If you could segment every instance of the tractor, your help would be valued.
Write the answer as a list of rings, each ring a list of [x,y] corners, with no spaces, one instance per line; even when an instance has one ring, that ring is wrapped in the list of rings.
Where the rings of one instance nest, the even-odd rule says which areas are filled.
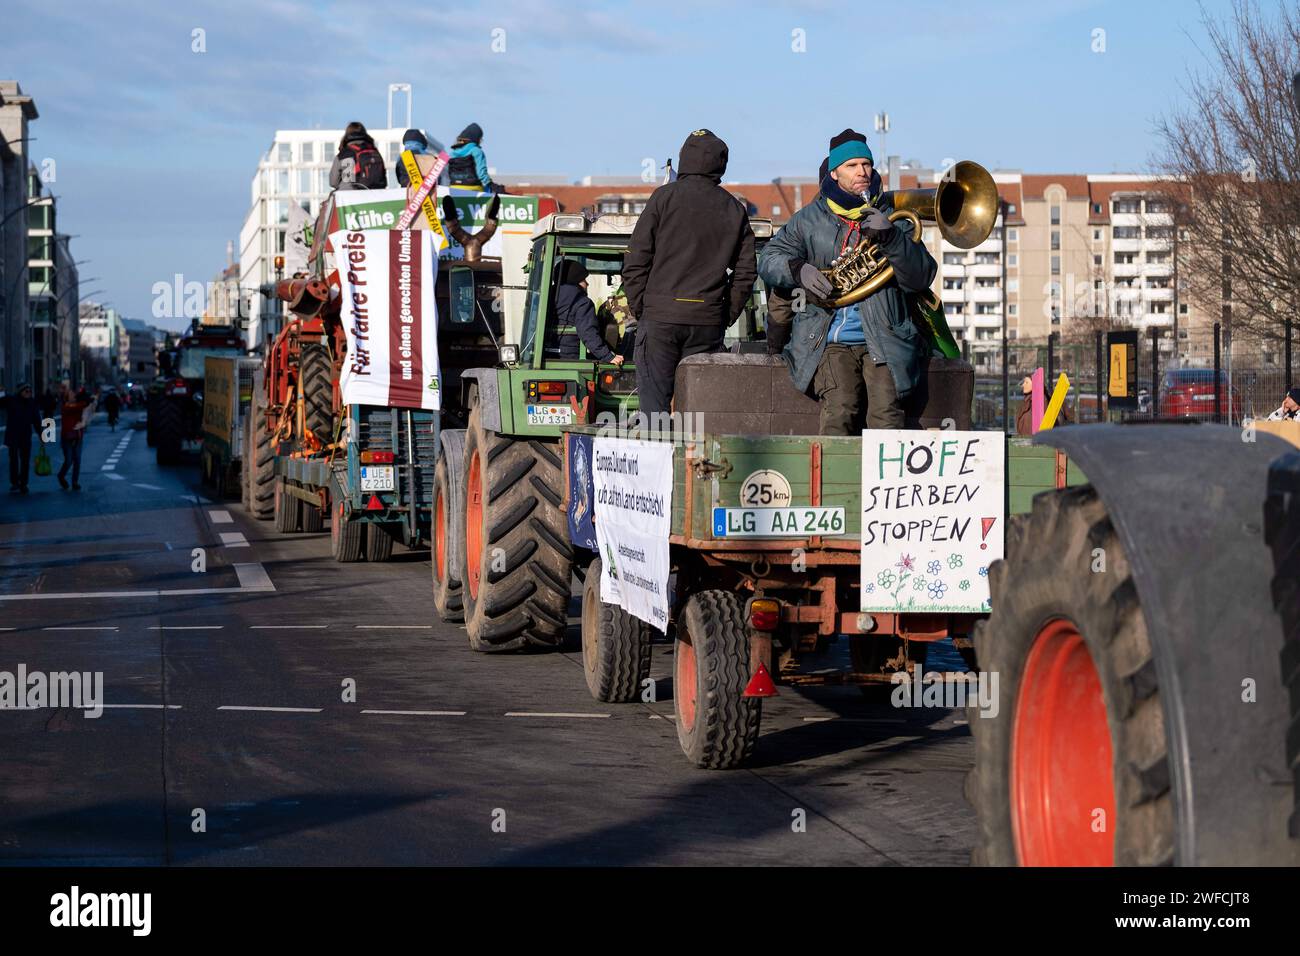
[[[186,442],[199,441],[202,436],[205,359],[209,357],[238,357],[244,355],[244,342],[234,328],[222,326],[204,326],[195,322],[171,350],[164,350],[159,356],[163,374],[156,388],[151,390],[147,414],[147,437],[155,448],[158,465],[178,464]]]

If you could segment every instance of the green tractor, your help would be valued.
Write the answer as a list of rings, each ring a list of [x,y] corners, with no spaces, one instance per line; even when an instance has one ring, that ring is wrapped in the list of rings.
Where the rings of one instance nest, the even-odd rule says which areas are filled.
[[[239,358],[244,354],[243,340],[232,327],[203,326],[195,322],[173,348],[159,353],[161,380],[150,389],[146,425],[149,444],[156,448],[158,465],[173,465],[179,463],[185,443],[201,440],[203,417],[202,394],[207,356]]]
[[[496,303],[504,303],[506,337],[521,344],[500,344],[497,365],[467,369],[462,376],[465,427],[442,430],[443,453],[435,477],[432,562],[435,605],[443,621],[464,621],[472,649],[487,652],[558,646],[565,636],[574,559],[563,502],[562,430],[578,425],[627,424],[637,409],[634,368],[598,364],[581,346],[579,359],[561,359],[547,353],[556,336],[554,304],[564,261],[578,260],[588,271],[588,294],[599,304],[620,291],[624,257],[636,220],[634,216],[604,216],[591,223],[584,215],[555,213],[542,218],[535,226],[527,259],[514,269],[507,254]],[[486,322],[482,291],[475,288],[475,270],[462,265],[450,267],[450,306],[453,323]],[[760,293],[727,335],[730,340],[751,338],[763,322]],[[772,235],[769,220],[753,220],[752,225],[759,243]]]

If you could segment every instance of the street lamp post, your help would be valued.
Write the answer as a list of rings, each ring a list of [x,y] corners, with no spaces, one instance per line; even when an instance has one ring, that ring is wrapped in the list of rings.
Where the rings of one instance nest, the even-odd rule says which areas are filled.
[[[1002,360],[1004,432],[1008,430],[1010,419],[1009,396],[1010,392],[1009,377],[1008,310],[1008,258],[1007,235],[1008,204],[1005,199],[999,198],[999,203],[1001,254],[1001,278],[1002,314],[1001,332],[1002,344]]]

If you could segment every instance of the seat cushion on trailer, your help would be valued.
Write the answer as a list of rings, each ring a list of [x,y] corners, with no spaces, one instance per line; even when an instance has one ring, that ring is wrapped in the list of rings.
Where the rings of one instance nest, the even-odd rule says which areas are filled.
[[[691,356],[683,360],[677,368],[673,406],[675,412],[701,416],[690,423],[695,430],[718,434],[785,435],[816,435],[819,430],[819,401],[794,389],[786,362],[777,355],[721,352]],[[974,376],[973,366],[963,360],[934,356],[929,360],[927,373],[918,389],[904,402],[908,428],[942,428],[945,419],[952,419],[957,429],[971,428]]]

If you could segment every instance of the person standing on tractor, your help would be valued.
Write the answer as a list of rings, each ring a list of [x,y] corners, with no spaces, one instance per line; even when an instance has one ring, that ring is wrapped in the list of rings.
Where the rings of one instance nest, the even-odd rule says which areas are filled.
[[[329,181],[332,189],[387,189],[387,176],[383,158],[363,124],[354,121],[348,124],[330,171]]]
[[[741,314],[751,294],[756,275],[754,238],[745,207],[720,185],[728,160],[728,145],[706,128],[690,133],[680,151],[677,180],[656,187],[636,223],[625,257],[623,274],[630,312],[638,318],[634,356],[640,412],[651,414],[670,412],[676,367],[685,356],[722,351],[724,331]]]
[[[556,297],[556,318],[553,337],[544,349],[546,356],[576,361],[579,357],[579,342],[585,345],[588,357],[602,363],[622,366],[625,358],[613,350],[603,337],[594,306],[586,291],[588,271],[578,260],[568,260],[563,263],[561,280]]]
[[[60,484],[66,490],[69,486],[65,476],[71,466],[72,490],[80,490],[79,478],[85,429],[94,410],[94,403],[85,389],[79,390],[74,397],[70,389],[65,388],[64,399],[61,408],[61,431],[60,442],[63,455],[63,461],[57,476]]]
[[[825,435],[856,435],[862,426],[865,393],[866,428],[904,428],[904,400],[919,384],[926,341],[910,318],[906,294],[927,291],[936,275],[938,265],[922,243],[914,242],[887,218],[892,209],[864,135],[848,128],[831,139],[825,178],[815,201],[797,211],[765,247],[757,268],[769,287],[800,287],[807,296],[802,309],[795,309],[790,344],[783,350],[796,388],[806,392],[811,385],[821,403],[820,432]],[[874,242],[894,269],[894,279],[858,303],[836,309],[822,302],[833,292],[831,281],[820,271],[861,242]]]
[[[431,143],[422,131],[413,128],[405,131],[402,146],[403,150],[412,152],[415,156],[435,154],[441,150],[441,145],[435,141]],[[402,188],[409,188],[410,180],[405,166],[400,155],[394,164],[395,176],[398,183]]]
[[[4,444],[8,450],[11,493],[27,494],[33,433],[39,436],[41,429],[40,412],[30,384],[22,383],[14,396],[7,396],[0,388],[0,406],[7,412]]]
[[[488,192],[499,192],[501,188],[492,182],[486,158],[481,145],[483,134],[481,127],[476,123],[470,123],[459,135],[448,152],[450,159],[448,165],[451,186]]]

